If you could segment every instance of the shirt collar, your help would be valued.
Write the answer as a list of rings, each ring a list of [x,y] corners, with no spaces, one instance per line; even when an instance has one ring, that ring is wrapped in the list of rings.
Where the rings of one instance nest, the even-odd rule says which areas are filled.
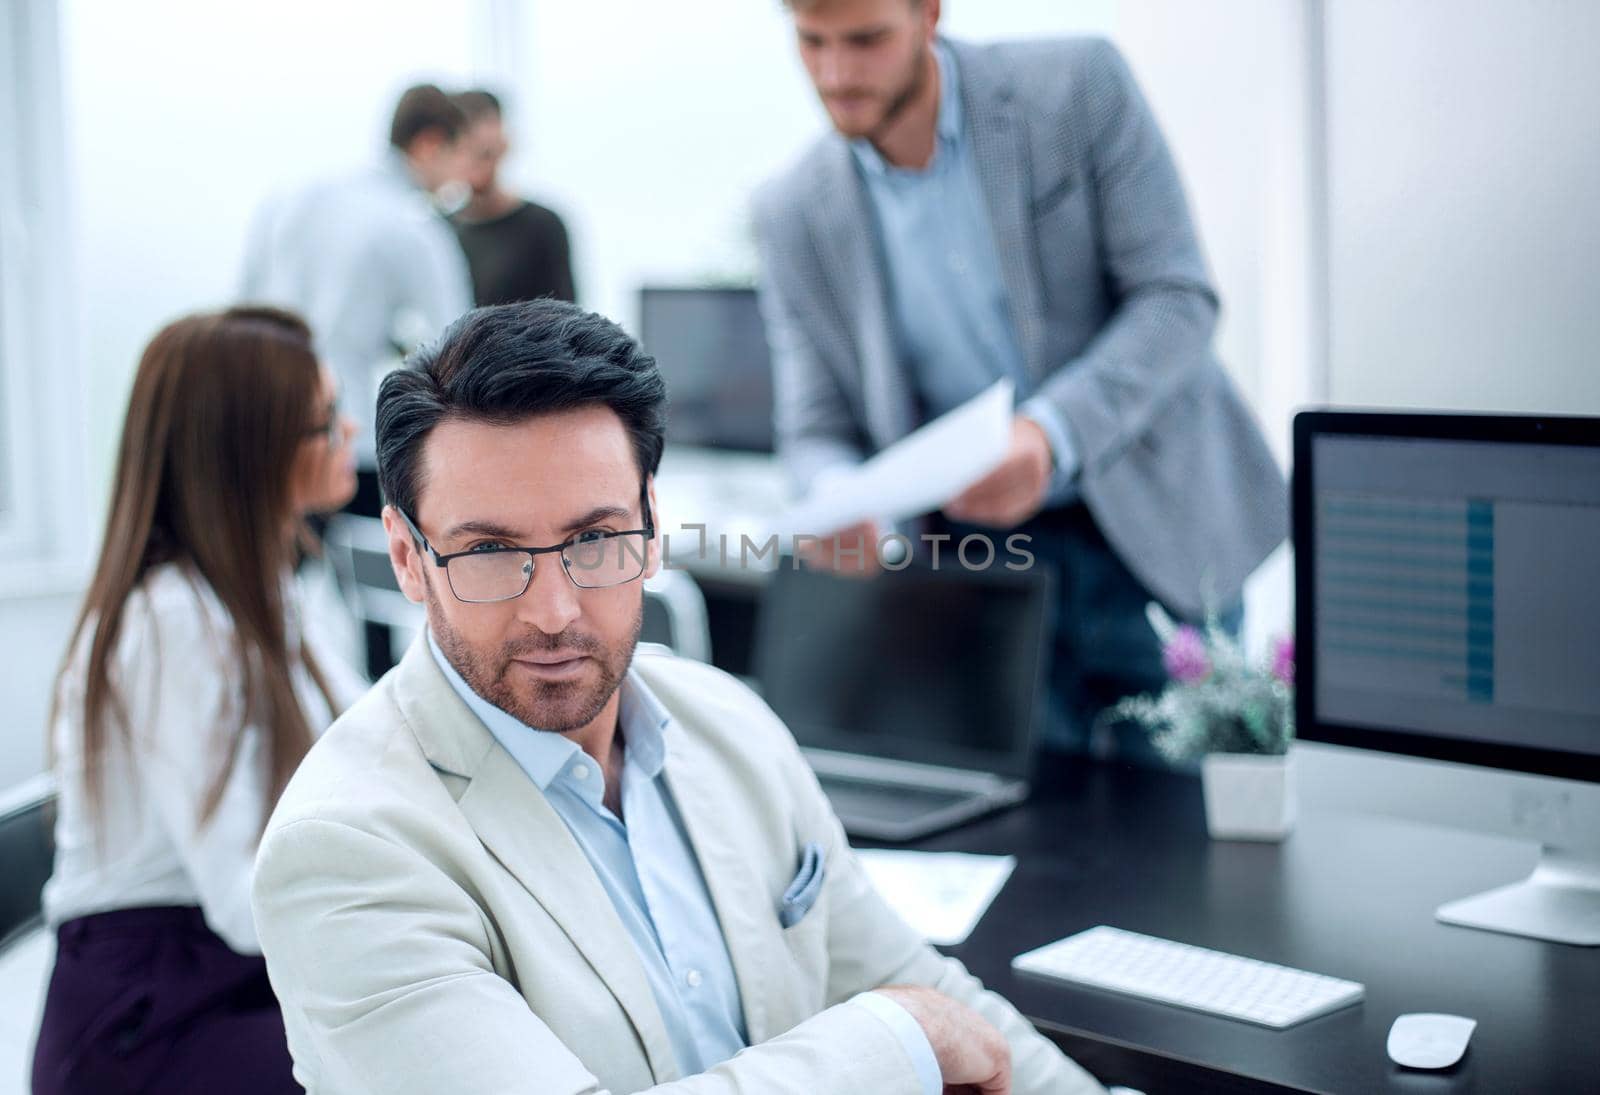
[[[938,145],[942,147],[957,147],[962,139],[964,122],[960,97],[959,74],[954,56],[943,39],[937,39],[932,50],[940,77],[941,87],[936,126]],[[858,163],[864,169],[879,176],[896,169],[889,165],[868,138],[857,138],[848,142]],[[937,147],[934,156],[936,160],[939,153]]]
[[[450,663],[429,630],[428,644],[431,654],[455,692],[527,774],[544,793],[581,750],[572,739],[563,734],[532,728],[478,695]],[[653,779],[662,772],[666,755],[665,732],[671,721],[670,713],[631,667],[619,688],[619,729],[626,747],[625,764],[636,768],[648,779]]]

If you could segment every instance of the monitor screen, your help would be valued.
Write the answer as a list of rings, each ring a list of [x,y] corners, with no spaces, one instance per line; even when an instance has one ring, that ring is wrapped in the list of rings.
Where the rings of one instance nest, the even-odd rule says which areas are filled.
[[[647,287],[641,290],[640,339],[645,349],[656,358],[667,384],[669,400],[668,440],[676,444],[758,452],[773,451],[771,359],[753,288],[673,288]]]
[[[1300,735],[1306,738],[1576,778],[1600,777],[1600,420],[1391,414],[1303,413],[1296,421],[1295,503]]]
[[[787,558],[774,574],[760,610],[756,665],[764,697],[804,746],[986,771],[1019,778],[1028,775],[1046,639],[1048,576],[1043,572],[902,570],[867,579],[842,578],[802,569]]]

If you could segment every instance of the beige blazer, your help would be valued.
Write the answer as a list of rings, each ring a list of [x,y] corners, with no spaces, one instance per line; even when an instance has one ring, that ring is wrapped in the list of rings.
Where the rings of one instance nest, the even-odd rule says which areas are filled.
[[[1012,1045],[1018,1093],[1100,1092],[1101,1087],[954,962],[923,943],[876,895],[849,850],[844,834],[785,727],[753,693],[715,668],[665,655],[640,652],[634,666],[668,711],[666,777],[705,875],[741,992],[751,1047],[698,1077],[683,1078],[633,944],[587,859],[544,796],[456,695],[422,641],[316,744],[278,804],[261,843],[253,894],[259,937],[284,1014],[297,1078],[311,1093],[595,1095],[649,1090],[694,1095],[919,1095],[911,1059],[887,1024],[849,997],[892,982],[932,985],[969,1003],[1000,1027]],[[807,915],[788,930],[779,926],[779,902],[810,840],[826,848],[824,889]]]

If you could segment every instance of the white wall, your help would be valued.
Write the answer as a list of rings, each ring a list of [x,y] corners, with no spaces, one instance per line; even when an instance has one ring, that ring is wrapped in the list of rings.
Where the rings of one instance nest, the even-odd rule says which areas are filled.
[[[1327,5],[1330,231],[1330,360],[1332,397],[1343,404],[1600,414],[1600,5],[1590,0],[1407,0],[1341,0]]]
[[[69,164],[76,208],[83,335],[99,492],[104,490],[132,373],[144,344],[161,324],[187,311],[227,303],[235,293],[246,225],[261,200],[275,190],[318,174],[354,167],[386,144],[390,111],[400,89],[423,78],[454,82],[471,75],[479,5],[432,0],[281,0],[268,4],[237,4],[192,0],[141,0],[137,3],[62,0]]]

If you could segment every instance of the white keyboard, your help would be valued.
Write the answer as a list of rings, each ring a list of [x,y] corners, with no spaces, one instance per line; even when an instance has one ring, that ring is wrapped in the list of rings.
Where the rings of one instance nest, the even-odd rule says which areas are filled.
[[[1019,971],[1148,999],[1281,1030],[1361,1001],[1365,986],[1357,983],[1101,925],[1013,958],[1012,966]]]

